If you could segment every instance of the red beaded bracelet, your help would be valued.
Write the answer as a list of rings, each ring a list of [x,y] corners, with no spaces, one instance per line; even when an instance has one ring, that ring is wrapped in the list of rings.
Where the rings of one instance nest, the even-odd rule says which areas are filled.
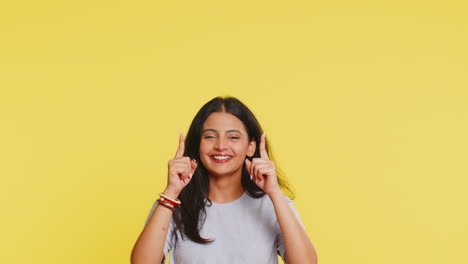
[[[172,206],[168,203],[165,201],[161,201],[160,199],[156,200],[158,201],[158,205],[160,205],[169,209],[172,211],[174,211],[174,206]]]
[[[160,193],[160,200],[163,201],[164,201],[174,206],[174,207],[179,206],[180,206],[181,202],[179,199],[176,199],[174,200],[170,198],[162,193]]]

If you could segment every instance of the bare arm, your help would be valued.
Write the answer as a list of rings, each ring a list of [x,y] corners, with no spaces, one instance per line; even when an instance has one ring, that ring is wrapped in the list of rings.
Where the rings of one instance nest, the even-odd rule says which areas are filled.
[[[131,253],[131,264],[152,264],[161,263],[164,257],[163,250],[172,215],[172,211],[165,207],[158,205],[155,209],[147,224],[138,238]],[[167,190],[163,192],[163,193],[172,198],[177,198],[178,194]]]
[[[142,232],[138,238],[131,253],[131,264],[157,264],[162,262],[164,257],[164,252],[163,252],[167,234],[170,224],[172,216],[172,212],[170,209],[160,205],[157,205],[153,213]],[[163,193],[172,199],[176,199],[181,191],[190,181],[193,174],[197,167],[196,161],[184,156],[183,155],[185,147],[184,138],[181,133],[179,141],[179,147],[174,158],[168,162],[168,185]]]
[[[250,161],[246,159],[246,167],[250,174],[253,181],[263,190],[268,194],[273,203],[276,215],[284,241],[285,247],[285,259],[288,264],[317,264],[317,254],[312,244],[305,231],[295,216],[279,187],[274,162],[270,160],[265,145],[265,132],[261,137],[259,146],[260,158],[254,158]]]
[[[308,237],[304,229],[300,223],[296,218],[293,211],[286,200],[282,192],[279,190],[269,194],[274,206],[277,219],[280,227],[284,242],[285,248],[285,261],[289,264],[294,264],[298,263],[302,264],[306,263],[315,264],[317,263],[317,255],[314,247],[311,241]]]

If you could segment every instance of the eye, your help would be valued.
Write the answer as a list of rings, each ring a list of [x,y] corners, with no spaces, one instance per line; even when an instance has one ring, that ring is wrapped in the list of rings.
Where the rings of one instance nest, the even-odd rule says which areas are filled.
[[[214,138],[216,137],[214,136],[204,136],[203,138],[205,139]]]
[[[240,139],[240,137],[234,136],[232,136],[228,138],[232,139]]]

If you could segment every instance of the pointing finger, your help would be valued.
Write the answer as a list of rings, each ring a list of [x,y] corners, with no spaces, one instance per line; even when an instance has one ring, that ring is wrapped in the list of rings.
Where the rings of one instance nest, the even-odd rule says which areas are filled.
[[[175,157],[176,158],[182,157],[185,149],[185,144],[184,137],[182,133],[180,133],[179,144],[178,150],[177,151]]]
[[[266,147],[265,138],[266,136],[264,132],[261,137],[260,144],[259,149],[260,147],[260,152],[261,158],[268,159],[269,159],[268,152],[267,154]]]

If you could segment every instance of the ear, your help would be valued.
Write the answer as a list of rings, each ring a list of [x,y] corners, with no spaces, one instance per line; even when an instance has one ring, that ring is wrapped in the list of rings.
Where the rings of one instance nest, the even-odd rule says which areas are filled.
[[[250,140],[248,149],[247,154],[248,157],[252,157],[255,153],[256,149],[256,141],[254,138]]]

